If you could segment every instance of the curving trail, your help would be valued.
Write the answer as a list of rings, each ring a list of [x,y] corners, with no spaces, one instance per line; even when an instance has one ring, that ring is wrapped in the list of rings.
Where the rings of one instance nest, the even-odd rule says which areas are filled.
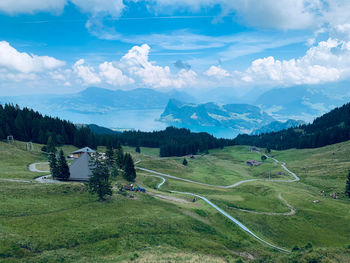
[[[271,158],[275,162],[281,165],[282,168],[291,175],[295,178],[291,180],[280,180],[253,179],[243,180],[231,185],[224,186],[207,184],[195,181],[174,176],[167,174],[162,173],[152,170],[140,167],[135,167],[136,169],[147,172],[152,173],[148,175],[150,176],[157,177],[163,180],[157,187],[159,189],[166,181],[164,177],[196,184],[212,187],[221,188],[233,188],[247,182],[262,180],[264,181],[281,182],[296,182],[300,180],[300,179],[296,174],[292,172],[287,168],[285,163],[280,162],[276,159],[265,155],[267,158]],[[197,197],[201,199],[219,212],[246,232],[263,243],[271,247],[280,251],[290,253],[290,251],[272,244],[266,241],[258,236],[239,221],[233,217],[213,203],[206,198],[197,194],[188,192],[170,191],[174,193],[189,195]],[[291,206],[283,199],[281,195],[279,195],[280,200],[285,201],[285,204],[292,210],[289,212],[283,214],[285,215],[290,215],[295,214],[295,209]],[[142,162],[139,159],[135,164]]]
[[[47,173],[51,171],[46,171],[38,170],[36,167],[36,165],[41,164],[45,164],[49,162],[37,162],[39,163],[34,163],[29,165],[29,167],[28,167],[31,172]]]
[[[296,213],[296,209],[292,206],[282,197],[281,192],[278,196],[278,198],[291,210],[288,212],[279,212],[281,213],[273,212],[262,212],[250,210],[237,208],[233,207],[228,208],[231,209],[238,210],[240,211],[253,214],[265,215],[278,216],[282,215],[283,216],[288,216],[295,215]]]

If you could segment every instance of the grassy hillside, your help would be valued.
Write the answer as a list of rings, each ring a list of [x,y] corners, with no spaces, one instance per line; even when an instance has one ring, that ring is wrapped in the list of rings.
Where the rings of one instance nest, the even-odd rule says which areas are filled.
[[[0,181],[0,262],[156,262],[234,262],[240,259],[251,262],[350,262],[350,247],[350,201],[341,196],[337,200],[330,198],[329,193],[342,191],[350,158],[350,142],[313,150],[291,150],[272,153],[302,178],[300,183],[280,183],[264,181],[249,182],[232,189],[222,189],[168,179],[159,191],[156,186],[161,180],[139,171],[136,184],[147,187],[147,193],[115,193],[109,202],[99,202],[87,193],[83,183],[69,183],[57,185],[30,184]],[[135,159],[141,159],[140,166],[201,182],[226,185],[245,179],[274,177],[282,179],[291,178],[275,164],[267,162],[258,167],[249,167],[244,163],[248,159],[260,160],[260,154],[248,152],[248,146],[237,146],[211,151],[209,155],[188,158],[188,167],[181,165],[183,158],[158,158],[154,149],[142,148],[140,154],[135,153],[135,148],[124,148],[132,153]],[[38,151],[26,152],[20,143],[16,146],[0,142],[0,178],[32,178],[39,175],[27,171],[27,166],[33,162],[46,161],[46,156]],[[238,219],[264,239],[279,246],[291,249],[296,245],[301,248],[310,242],[313,247],[299,250],[288,255],[271,249],[252,238],[201,200],[192,203],[192,197],[179,194],[171,194],[168,190],[188,191],[203,195]],[[294,215],[283,215],[291,211],[286,202],[297,211]],[[64,146],[66,155],[76,148]],[[121,177],[114,184],[124,182]],[[314,200],[321,201],[315,204]]]

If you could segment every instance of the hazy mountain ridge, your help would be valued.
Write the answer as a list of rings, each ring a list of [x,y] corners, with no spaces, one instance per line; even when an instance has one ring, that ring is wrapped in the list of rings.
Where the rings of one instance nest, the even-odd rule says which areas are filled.
[[[190,103],[184,103],[177,100],[171,99],[164,111],[161,115],[160,120],[170,125],[185,127],[208,127],[227,128],[232,129],[232,133],[250,133],[255,129],[256,129],[264,126],[276,120],[263,111],[258,107],[247,104],[235,104],[219,105],[215,103],[196,104]]]
[[[294,120],[290,119],[284,122],[278,121],[274,121],[256,130],[251,134],[253,135],[257,135],[265,133],[274,132],[290,128],[294,128],[299,126],[305,124],[305,122],[301,120]]]
[[[278,88],[272,89],[262,94],[255,100],[254,104],[260,106],[265,111],[269,113],[274,117],[279,120],[296,119],[300,119],[308,122],[321,115],[329,111],[346,103],[350,98],[349,90],[350,84],[347,82],[343,82],[328,88],[332,84],[315,85],[295,86],[284,88]],[[335,94],[340,94],[342,95],[335,96]]]
[[[173,98],[185,101],[189,100],[194,101],[195,99],[184,92],[181,92],[174,90],[167,92],[161,92],[150,89],[140,88],[125,91],[123,90],[113,90],[91,87],[77,93],[62,95],[55,95],[49,94],[24,96],[4,97],[0,97],[0,103],[11,103],[18,104],[21,106],[31,107],[37,110],[41,110],[48,114],[52,111],[56,112],[61,111],[69,111],[83,113],[102,113],[114,110],[131,110],[154,109],[161,109],[165,107],[169,99]]]

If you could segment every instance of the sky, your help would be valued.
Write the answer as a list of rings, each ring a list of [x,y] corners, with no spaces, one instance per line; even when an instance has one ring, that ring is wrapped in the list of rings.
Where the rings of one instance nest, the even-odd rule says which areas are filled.
[[[267,89],[307,84],[335,83],[350,79],[350,3],[346,0],[143,0],[0,0],[0,96],[45,93],[74,93],[91,86],[112,89],[150,88],[164,91],[174,89],[197,92],[224,87],[232,88],[232,92],[242,96],[257,89]]]

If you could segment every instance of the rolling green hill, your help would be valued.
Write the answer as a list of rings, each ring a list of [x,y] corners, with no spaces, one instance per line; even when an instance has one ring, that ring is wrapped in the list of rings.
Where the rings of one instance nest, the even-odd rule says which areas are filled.
[[[0,261],[9,262],[108,262],[190,262],[234,262],[241,259],[248,262],[348,262],[350,253],[350,201],[341,194],[344,189],[347,170],[350,164],[350,141],[339,144],[310,150],[273,151],[272,154],[300,177],[302,181],[290,183],[258,181],[242,184],[234,188],[223,189],[170,179],[159,189],[155,189],[161,179],[152,177],[146,172],[138,171],[136,184],[146,187],[148,194],[128,192],[120,193],[116,190],[112,198],[106,202],[99,202],[88,194],[82,183],[48,184],[11,182],[0,180]],[[136,165],[199,182],[226,185],[243,179],[258,178],[288,179],[291,177],[269,160],[257,167],[249,167],[244,163],[248,159],[260,160],[260,153],[249,152],[247,146],[235,146],[211,150],[209,154],[188,159],[187,167],[182,165],[183,157],[159,158],[153,149],[141,148],[141,154],[137,154],[134,148],[123,149],[131,152],[135,160],[142,160]],[[45,161],[46,156],[38,151],[27,152],[20,141],[16,146],[0,141],[0,178],[31,179],[41,174],[28,172],[27,167],[32,162]],[[289,254],[273,250],[254,239],[201,200],[192,203],[192,197],[170,193],[170,190],[194,192],[204,196],[242,222],[259,236],[272,243],[290,250],[296,246],[300,249]],[[70,153],[75,147],[65,146],[65,151]],[[331,193],[338,193],[339,199],[330,198]],[[123,178],[118,178],[113,184],[124,183]],[[291,208],[295,209],[295,214],[290,214]],[[35,149],[40,149],[40,145],[35,145]],[[304,246],[312,243],[312,248]]]

